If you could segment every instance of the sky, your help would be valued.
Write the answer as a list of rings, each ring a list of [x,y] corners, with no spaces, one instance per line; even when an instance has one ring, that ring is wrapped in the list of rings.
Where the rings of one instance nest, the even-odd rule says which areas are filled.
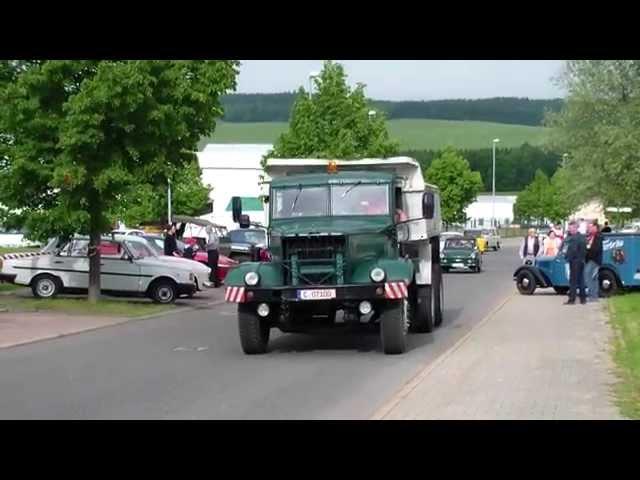
[[[396,60],[336,60],[344,65],[350,85],[359,82],[366,84],[366,93],[369,98],[381,100],[432,100],[437,99],[507,97],[554,98],[563,96],[562,90],[553,83],[552,79],[560,73],[563,60],[422,60],[418,61]],[[309,74],[321,70],[322,60],[244,60],[241,64],[237,93],[270,93],[292,91],[303,85],[307,88]]]

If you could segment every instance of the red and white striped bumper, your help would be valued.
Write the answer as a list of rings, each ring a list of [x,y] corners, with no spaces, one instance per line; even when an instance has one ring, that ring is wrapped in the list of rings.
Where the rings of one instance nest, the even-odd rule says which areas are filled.
[[[389,282],[385,284],[385,298],[390,299],[402,299],[408,297],[408,291],[405,282]]]
[[[245,291],[245,287],[235,287],[231,286],[226,288],[225,293],[225,301],[233,303],[244,303],[246,300]]]

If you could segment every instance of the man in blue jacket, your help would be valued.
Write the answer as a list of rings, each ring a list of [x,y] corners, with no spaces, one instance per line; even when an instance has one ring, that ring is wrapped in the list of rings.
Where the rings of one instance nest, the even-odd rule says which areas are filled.
[[[564,241],[564,245],[566,245],[566,252],[565,256],[570,268],[570,279],[569,300],[564,304],[569,305],[575,304],[576,296],[576,290],[579,289],[580,301],[581,304],[586,304],[586,297],[584,272],[586,253],[586,241],[584,236],[578,232],[578,226],[577,222],[573,221],[569,223],[569,232]]]

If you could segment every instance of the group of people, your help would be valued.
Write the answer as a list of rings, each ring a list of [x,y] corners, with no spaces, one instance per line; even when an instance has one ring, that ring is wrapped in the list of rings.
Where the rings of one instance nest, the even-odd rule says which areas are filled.
[[[205,284],[206,287],[212,287],[219,288],[220,284],[217,273],[219,256],[219,239],[215,229],[210,225],[206,227],[206,241],[204,247],[207,253],[207,264],[211,270],[208,284]],[[164,244],[164,254],[168,256],[174,256],[176,252],[180,253],[186,258],[193,259],[194,253],[193,246],[189,246],[183,253],[178,250],[177,239],[182,237],[186,226],[183,222],[180,227],[174,223],[167,227]]]
[[[569,297],[565,304],[574,305],[579,294],[581,304],[587,303],[587,289],[590,301],[597,302],[599,297],[599,282],[598,275],[602,260],[603,247],[601,233],[611,232],[607,221],[601,232],[597,220],[590,223],[582,221],[570,221],[566,237],[560,224],[556,224],[548,233],[542,244],[534,229],[530,229],[520,248],[520,258],[527,264],[532,264],[536,256],[556,256],[562,248],[569,267]]]

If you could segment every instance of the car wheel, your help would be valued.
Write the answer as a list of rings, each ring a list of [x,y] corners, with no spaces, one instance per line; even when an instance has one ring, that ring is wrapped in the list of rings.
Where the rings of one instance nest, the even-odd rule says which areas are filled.
[[[38,298],[53,298],[59,293],[62,288],[62,285],[60,279],[54,276],[47,274],[41,274],[32,280],[31,285],[33,295]]]
[[[608,297],[615,294],[618,291],[619,287],[617,279],[614,273],[610,270],[605,269],[600,271],[599,276],[599,287],[600,295],[604,297]]]
[[[241,346],[244,353],[249,355],[258,354],[263,354],[267,352],[268,345],[270,334],[270,326],[267,319],[259,316],[255,310],[255,306],[248,304],[238,304],[238,323]]]
[[[416,287],[416,292],[411,306],[410,331],[417,333],[429,333],[433,331],[434,327],[433,295],[432,286],[430,285],[424,286]]]
[[[393,305],[389,305],[381,314],[380,319],[380,335],[382,347],[385,354],[401,354],[405,352],[407,346],[408,314],[408,301],[402,300]]]
[[[150,296],[154,303],[163,304],[170,304],[174,302],[177,296],[177,291],[175,283],[169,280],[159,280],[153,284],[150,290]]]
[[[517,288],[520,293],[524,295],[530,295],[534,293],[537,286],[535,277],[529,270],[525,270],[520,272],[517,276],[516,281]]]

